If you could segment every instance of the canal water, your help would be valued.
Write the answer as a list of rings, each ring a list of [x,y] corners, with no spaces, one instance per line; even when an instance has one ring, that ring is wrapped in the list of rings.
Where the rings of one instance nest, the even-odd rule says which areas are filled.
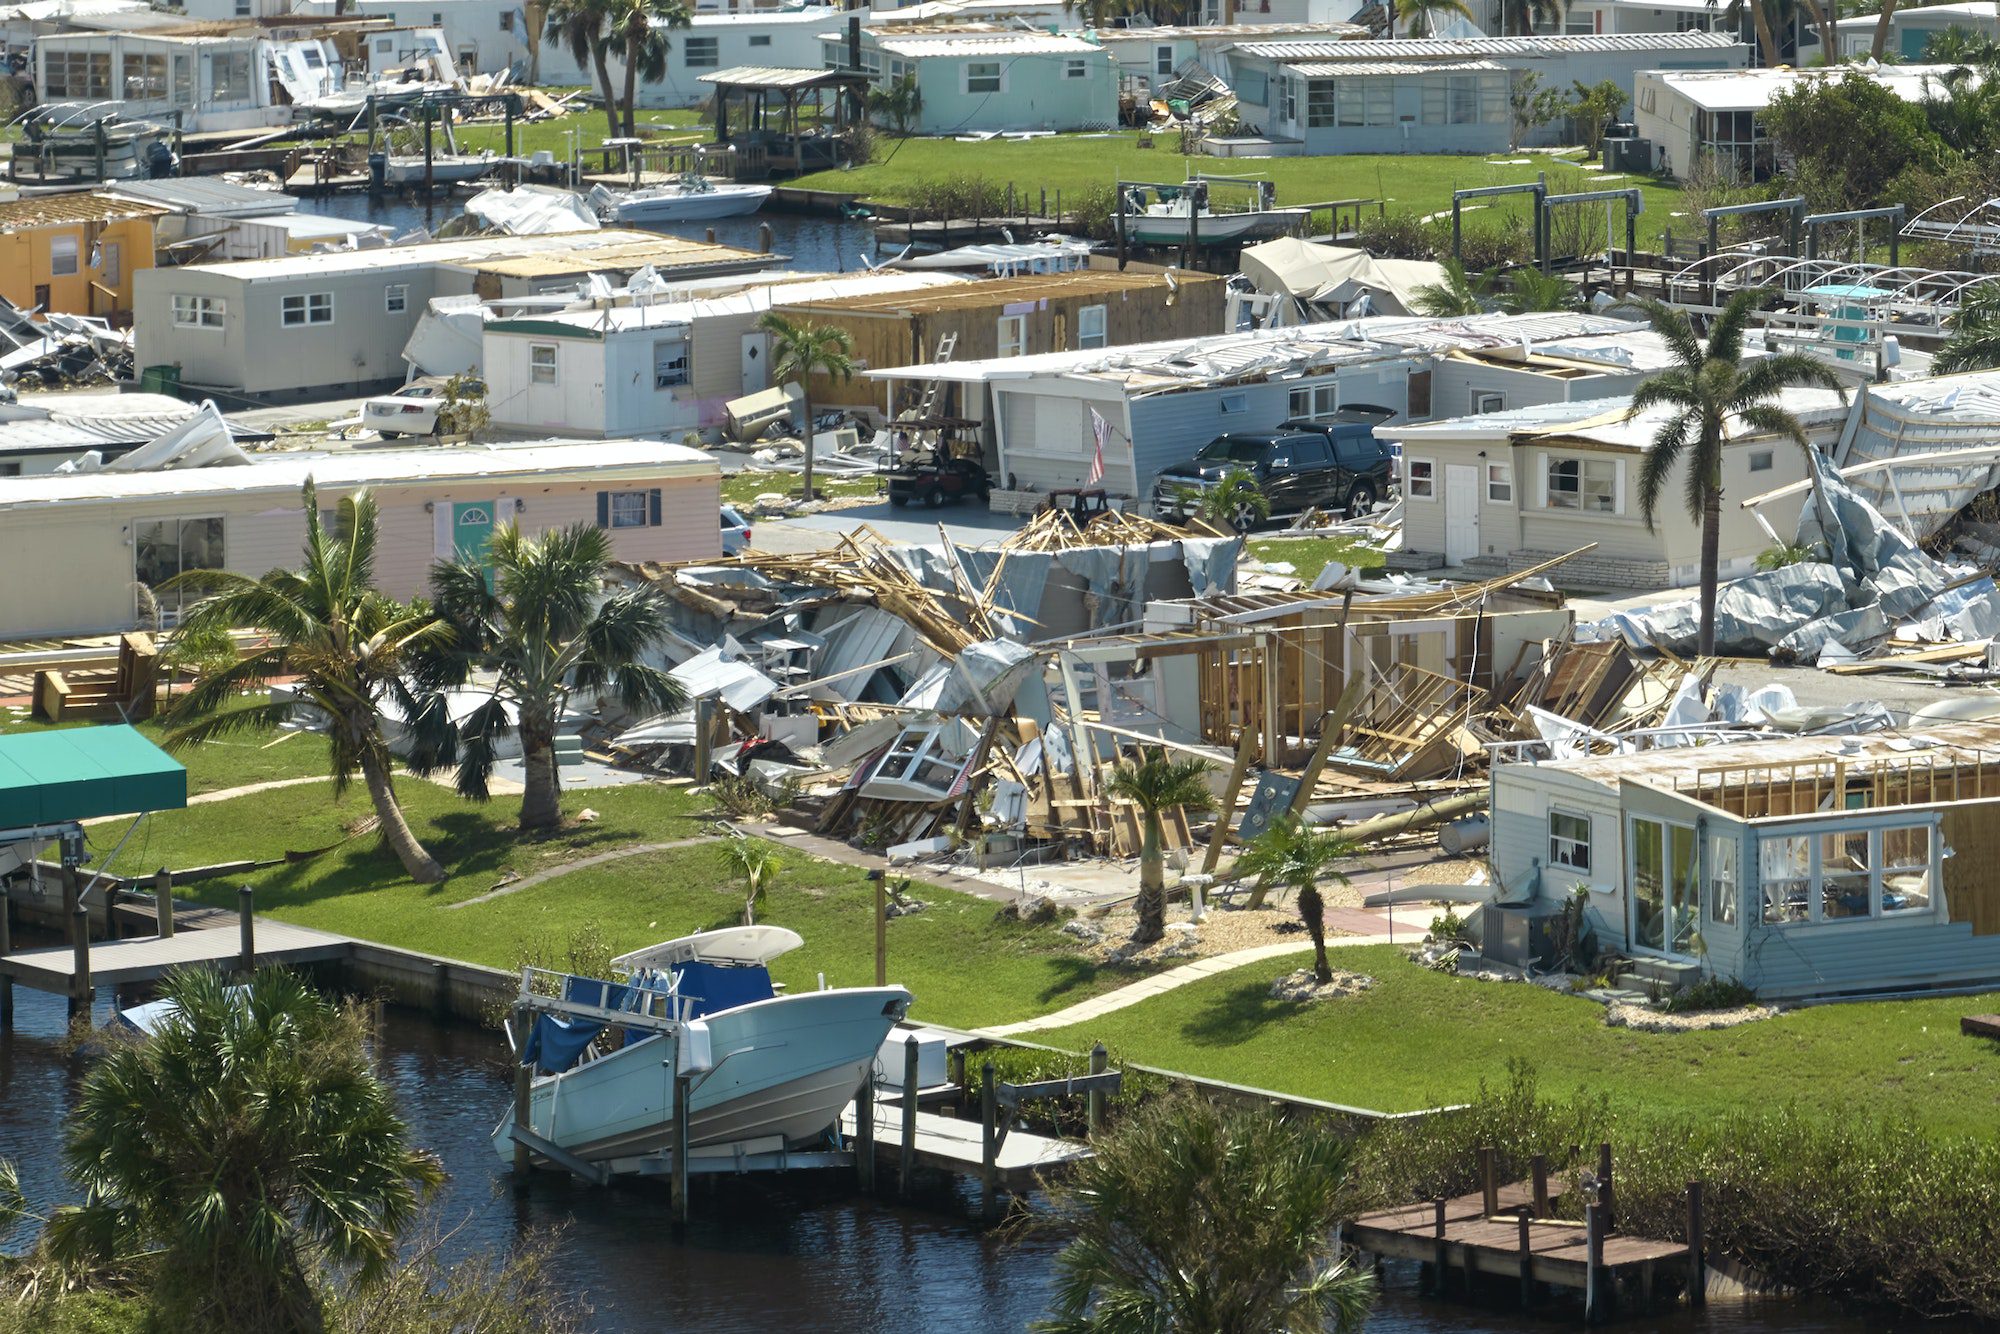
[[[593,1308],[593,1327],[608,1334],[698,1330],[705,1334],[783,1334],[828,1331],[859,1334],[971,1334],[1021,1330],[1044,1311],[1052,1280],[1053,1244],[1013,1239],[972,1225],[973,1194],[956,1184],[936,1182],[917,1207],[861,1202],[831,1173],[778,1178],[724,1178],[697,1184],[693,1225],[675,1239],[665,1183],[630,1183],[599,1190],[570,1185],[556,1174],[538,1174],[529,1198],[517,1201],[488,1137],[511,1095],[500,1036],[390,1009],[379,1056],[418,1144],[439,1155],[451,1178],[435,1204],[442,1224],[461,1227],[452,1244],[467,1251],[504,1246],[533,1229],[560,1228],[555,1278]],[[66,1196],[58,1154],[63,1123],[89,1059],[64,1050],[64,1003],[56,997],[17,990],[16,1028],[0,1036],[0,1156],[15,1162],[30,1200],[43,1210]],[[1393,1268],[1368,1328],[1371,1334],[1521,1334],[1564,1327],[1553,1321],[1419,1301],[1410,1267]],[[1699,1318],[1678,1314],[1619,1327],[1672,1334],[1736,1334],[1779,1329],[1807,1334],[1860,1334],[1892,1328],[1807,1303],[1713,1304]],[[30,1241],[19,1232],[5,1240],[13,1250]]]
[[[654,224],[648,229],[701,241],[712,228],[718,243],[756,252],[760,247],[760,226],[767,224],[771,228],[773,253],[788,257],[790,269],[818,273],[846,273],[867,268],[863,256],[873,257],[873,229],[864,221],[768,211],[749,216],[699,222]],[[297,201],[300,212],[385,224],[401,232],[422,228],[434,230],[461,211],[459,201],[440,198],[427,213],[423,203],[392,197],[374,202],[363,191]]]

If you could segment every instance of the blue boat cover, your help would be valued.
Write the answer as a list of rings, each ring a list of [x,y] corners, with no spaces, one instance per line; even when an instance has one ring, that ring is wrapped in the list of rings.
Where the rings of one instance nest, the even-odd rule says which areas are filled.
[[[585,1020],[568,1020],[543,1013],[537,1016],[522,1054],[523,1064],[534,1064],[541,1072],[552,1074],[568,1070],[576,1064],[589,1044],[604,1029],[602,1024]]]
[[[698,1018],[774,997],[775,993],[767,970],[761,967],[727,966],[696,960],[678,966],[679,995],[689,1001],[689,1018]]]

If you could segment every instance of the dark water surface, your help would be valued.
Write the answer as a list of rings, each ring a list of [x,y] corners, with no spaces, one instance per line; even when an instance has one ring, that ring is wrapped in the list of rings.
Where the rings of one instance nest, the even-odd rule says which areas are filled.
[[[517,1202],[487,1137],[510,1099],[503,1041],[495,1034],[390,1010],[381,1059],[418,1143],[439,1155],[452,1178],[437,1205],[446,1225],[464,1224],[453,1244],[468,1250],[503,1246],[531,1228],[561,1226],[557,1278],[594,1307],[596,1327],[610,1334],[668,1331],[737,1334],[819,1331],[946,1334],[1020,1330],[1043,1311],[1051,1280],[1052,1245],[1007,1239],[971,1224],[972,1192],[940,1183],[918,1208],[863,1203],[830,1173],[788,1178],[727,1178],[697,1184],[694,1224],[676,1241],[664,1183],[631,1183],[597,1191],[540,1173],[529,1198]],[[28,1195],[39,1209],[64,1195],[58,1153],[62,1124],[86,1063],[63,1050],[64,1006],[58,998],[21,990],[13,1033],[0,1034],[0,1156],[16,1162]],[[1368,1326],[1372,1334],[1512,1334],[1574,1328],[1570,1322],[1422,1302],[1415,1296],[1413,1267],[1391,1268],[1386,1292]],[[1714,1304],[1698,1318],[1676,1313],[1613,1327],[1673,1334],[1720,1334],[1779,1329],[1807,1334],[1861,1334],[1891,1327],[1881,1320],[1852,1318],[1811,1303]]]

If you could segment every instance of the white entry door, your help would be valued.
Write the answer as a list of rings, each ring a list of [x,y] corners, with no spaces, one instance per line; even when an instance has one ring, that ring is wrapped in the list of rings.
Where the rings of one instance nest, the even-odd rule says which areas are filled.
[[[768,334],[758,331],[743,334],[741,345],[741,367],[742,393],[746,395],[764,390],[769,386],[768,366],[770,338]]]
[[[1447,565],[1456,565],[1480,554],[1478,523],[1478,469],[1472,465],[1446,464],[1444,481],[1445,555]]]

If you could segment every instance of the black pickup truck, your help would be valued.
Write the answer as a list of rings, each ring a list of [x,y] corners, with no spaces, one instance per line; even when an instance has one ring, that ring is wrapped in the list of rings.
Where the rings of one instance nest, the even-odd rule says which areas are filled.
[[[1166,520],[1184,519],[1198,507],[1200,492],[1215,485],[1232,469],[1248,472],[1268,500],[1272,516],[1300,514],[1312,509],[1360,518],[1391,494],[1397,476],[1391,447],[1375,438],[1371,429],[1394,414],[1384,408],[1343,407],[1332,419],[1320,421],[1292,420],[1265,432],[1235,432],[1215,438],[1191,459],[1162,470],[1153,489],[1155,514]],[[1238,529],[1249,527],[1254,517],[1249,512],[1231,518]]]

